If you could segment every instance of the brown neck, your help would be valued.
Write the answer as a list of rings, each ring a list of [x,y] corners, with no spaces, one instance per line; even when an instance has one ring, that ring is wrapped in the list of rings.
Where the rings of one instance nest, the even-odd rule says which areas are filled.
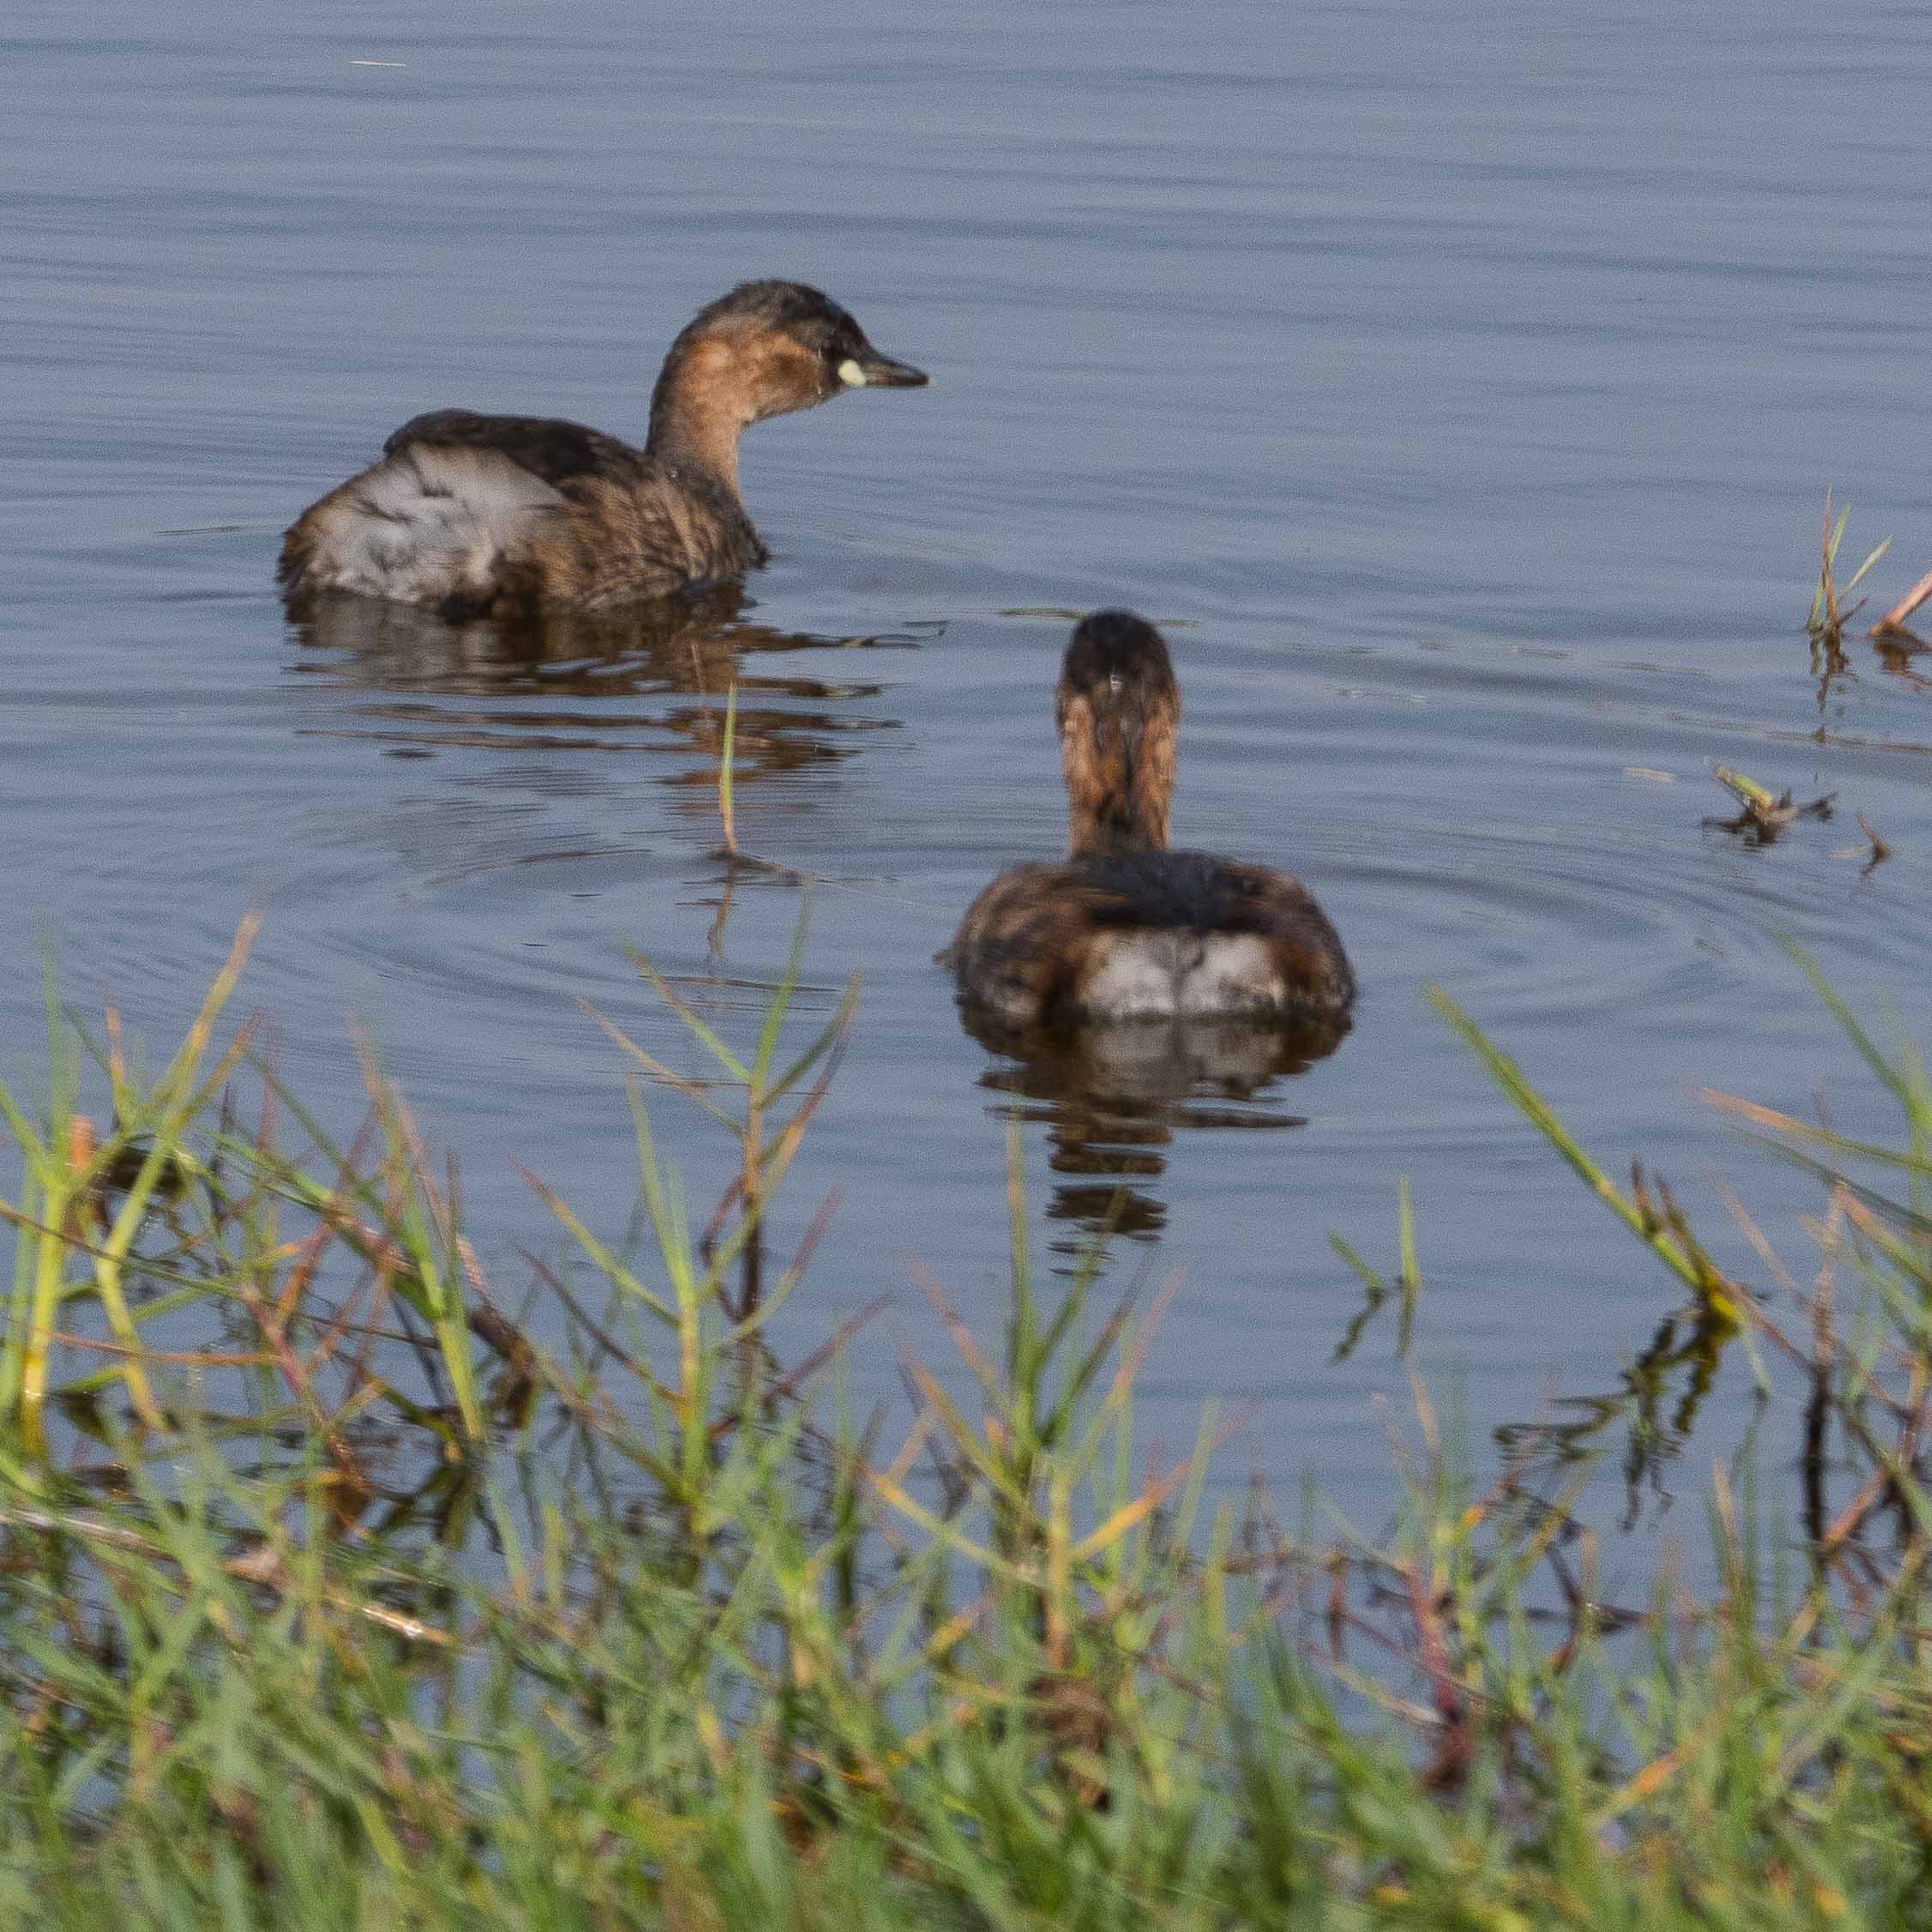
[[[1069,796],[1069,856],[1076,858],[1167,849],[1173,776],[1173,737],[1171,729],[1139,734],[1138,741],[1103,724],[1091,731],[1069,731],[1063,739],[1063,765]]]
[[[700,341],[668,359],[654,392],[647,450],[671,467],[699,472],[740,499],[738,446],[740,435],[753,419],[730,381],[730,353],[722,342]]]

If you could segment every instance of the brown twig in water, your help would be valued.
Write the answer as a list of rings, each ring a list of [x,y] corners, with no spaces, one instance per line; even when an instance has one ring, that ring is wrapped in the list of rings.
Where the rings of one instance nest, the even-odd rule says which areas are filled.
[[[734,681],[728,689],[725,720],[720,751],[717,776],[718,800],[726,850],[734,857],[739,855],[734,828],[734,765],[735,733],[736,688]]]
[[[1929,571],[1914,583],[1905,597],[1881,616],[1871,628],[1870,635],[1875,637],[1904,631],[1907,619],[1932,596],[1932,571]]]

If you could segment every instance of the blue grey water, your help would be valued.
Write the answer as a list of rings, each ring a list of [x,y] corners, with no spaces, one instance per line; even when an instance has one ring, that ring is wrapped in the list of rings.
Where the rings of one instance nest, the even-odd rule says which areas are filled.
[[[1887,990],[1921,1021],[1932,878],[1932,689],[1861,640],[1822,698],[1802,630],[1826,485],[1853,508],[1848,553],[1893,534],[1881,598],[1932,565],[1923,94],[1932,20],[1905,5],[1694,13],[1668,6],[965,4],[898,23],[872,7],[200,9],[107,4],[12,9],[0,34],[6,269],[0,277],[0,804],[11,912],[0,940],[0,1074],[32,1086],[41,1049],[39,958],[51,939],[78,1005],[111,995],[157,1054],[177,1037],[249,907],[267,915],[243,996],[273,1016],[280,1071],[341,1130],[357,1118],[352,1026],[365,1024],[436,1143],[459,1154],[471,1230],[506,1299],[555,1237],[515,1168],[527,1162],[614,1235],[636,1191],[619,1058],[582,1003],[691,1064],[625,950],[639,947],[728,1030],[749,1028],[801,907],[794,878],[740,876],[725,912],[709,756],[722,687],[740,684],[740,839],[812,884],[809,1011],[864,973],[856,1035],[778,1221],[782,1247],[836,1188],[832,1228],[786,1320],[796,1342],[881,1293],[892,1308],[854,1348],[860,1390],[895,1391],[899,1349],[946,1349],[911,1272],[922,1261],[983,1332],[1003,1305],[1005,1123],[1018,1094],[1035,1238],[1060,1266],[1128,1180],[1109,1279],[1183,1271],[1144,1385],[1144,1427],[1178,1450],[1207,1398],[1241,1424],[1221,1467],[1319,1483],[1373,1518],[1410,1397],[1389,1313],[1333,1361],[1361,1295],[1328,1234],[1392,1266],[1398,1177],[1410,1180],[1425,1279],[1413,1356],[1492,1464],[1494,1432],[1614,1394],[1682,1296],[1537,1141],[1418,995],[1434,980],[1469,1008],[1614,1170],[1637,1155],[1669,1177],[1723,1255],[1765,1282],[1705,1177],[1721,1168],[1803,1274],[1810,1192],[1729,1139],[1698,1086],[1875,1125],[1877,1107],[1776,941],[1796,937],[1858,1003]],[[269,583],[279,528],[414,412],[445,404],[567,415],[638,437],[661,352],[693,309],[742,277],[812,281],[933,382],[758,427],[743,451],[747,498],[775,555],[726,622],[537,661],[424,623],[315,637],[287,623]],[[1069,611],[1124,602],[1168,625],[1186,697],[1176,838],[1292,866],[1320,894],[1361,972],[1357,1024],[1334,1057],[1245,1096],[1107,1092],[1007,1061],[963,1033],[933,951],[994,869],[1056,850],[1063,824],[1048,695]],[[1760,850],[1711,830],[1716,761],[1842,808]],[[1755,1412],[1736,1350],[1718,1364],[1689,1458],[1730,1452]],[[654,1114],[695,1197],[721,1184],[726,1150],[667,1094]],[[1783,1480],[1796,1419],[1775,1409],[1759,1450]],[[1895,848],[1867,875],[1853,807]]]

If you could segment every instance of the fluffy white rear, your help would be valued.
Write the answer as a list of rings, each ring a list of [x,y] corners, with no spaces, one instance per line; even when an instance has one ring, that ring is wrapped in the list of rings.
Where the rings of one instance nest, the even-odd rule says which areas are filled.
[[[1095,1018],[1122,1019],[1157,1017],[1197,1017],[1273,1011],[1283,1005],[1284,992],[1281,977],[1263,941],[1253,934],[1204,934],[1198,932],[1151,929],[1122,932],[1111,935],[1098,968],[1090,974],[1079,991],[1080,1007]]]
[[[419,444],[381,462],[315,506],[303,577],[317,588],[341,589],[414,603],[436,604],[454,595],[488,595],[498,579],[505,558],[519,549],[538,523],[563,505],[558,491],[510,459],[488,450]]]

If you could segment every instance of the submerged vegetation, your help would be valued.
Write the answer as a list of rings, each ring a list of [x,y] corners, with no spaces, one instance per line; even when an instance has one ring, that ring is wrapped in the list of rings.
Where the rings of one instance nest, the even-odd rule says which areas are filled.
[[[511,1308],[462,1235],[460,1186],[369,1054],[367,1120],[341,1144],[281,1085],[251,1022],[216,1046],[247,932],[177,1053],[147,1078],[111,1011],[97,1035],[50,999],[45,1093],[0,1092],[18,1162],[11,1307],[0,1346],[0,1900],[37,1923],[343,1926],[1632,1926],[1923,1924],[1932,1911],[1928,1554],[1932,1551],[1932,1086],[1908,1045],[1881,1048],[1820,984],[1855,1052],[1902,1110],[1899,1144],[1869,1144],[1731,1098],[1719,1102],[1821,1189],[1812,1284],[1801,1289],[1760,1236],[1765,1287],[1733,1278],[1655,1175],[1618,1186],[1458,1008],[1436,1001],[1511,1097],[1686,1297],[1631,1376],[1637,1413],[1673,1366],[1740,1346],[1764,1388],[1804,1405],[1806,1457],[1790,1513],[1741,1465],[1710,1477],[1711,1589],[1670,1576],[1620,1602],[1577,1509],[1596,1444],[1473,1470],[1418,1387],[1412,1447],[1392,1451],[1392,1522],[1374,1535],[1311,1503],[1290,1524],[1262,1496],[1211,1509],[1211,1415],[1190,1455],[1165,1462],[1136,1439],[1133,1395],[1167,1297],[1102,1308],[1098,1251],[1069,1284],[1035,1276],[1015,1159],[1007,1305],[999,1335],[977,1334],[923,1276],[955,1355],[908,1365],[906,1416],[854,1416],[840,1369],[859,1313],[798,1361],[776,1353],[770,1317],[805,1283],[822,1215],[792,1256],[770,1257],[765,1221],[854,1023],[854,989],[809,1041],[788,1045],[799,949],[742,1048],[653,975],[707,1067],[688,1075],[628,1041],[641,1211],[635,1236],[601,1235],[539,1181],[555,1232]],[[657,1097],[715,1116],[733,1178],[703,1227],[653,1138]],[[1341,1242],[1376,1307],[1398,1300],[1402,1349],[1428,1302],[1405,1194],[1392,1283]]]

